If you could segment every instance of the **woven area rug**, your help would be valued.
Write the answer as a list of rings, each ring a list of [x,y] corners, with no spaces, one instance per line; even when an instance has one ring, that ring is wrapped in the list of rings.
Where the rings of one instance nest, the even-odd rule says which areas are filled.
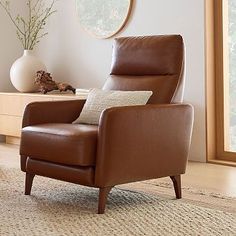
[[[185,200],[183,201],[200,206],[219,210],[234,213],[236,214],[236,198],[228,195],[228,196],[221,194],[217,192],[201,189],[195,188],[190,186],[182,185],[183,198],[179,201]],[[136,191],[150,194],[163,197],[167,199],[173,199],[174,195],[174,190],[172,181],[168,177],[163,179],[157,179],[145,181],[135,183],[125,184],[118,187],[122,189]]]
[[[121,236],[134,235],[159,235],[164,236],[181,235],[199,235],[203,236],[230,235],[236,235],[236,215],[229,211],[221,210],[200,206],[197,203],[189,202],[188,199],[176,200],[172,197],[157,194],[152,191],[146,193],[144,189],[138,190],[138,184],[119,186],[112,191],[109,197],[106,214],[102,215],[96,215],[98,190],[36,176],[32,191],[32,196],[23,196],[24,182],[24,174],[17,169],[10,169],[0,168],[0,236],[11,235],[31,235],[46,235],[79,235],[84,236],[95,235],[117,235]],[[228,199],[233,202],[236,203],[235,199]],[[149,184],[152,189],[154,185]]]

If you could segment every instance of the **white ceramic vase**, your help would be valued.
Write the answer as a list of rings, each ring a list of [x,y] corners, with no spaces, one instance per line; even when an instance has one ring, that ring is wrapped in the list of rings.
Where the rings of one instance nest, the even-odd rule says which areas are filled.
[[[12,66],[10,71],[10,75],[11,81],[14,87],[20,92],[33,92],[37,91],[38,87],[36,86],[34,82],[35,82],[36,72],[40,70],[42,70],[46,71],[46,67],[38,58],[34,56],[32,50],[24,50],[24,52],[23,56],[16,60]]]

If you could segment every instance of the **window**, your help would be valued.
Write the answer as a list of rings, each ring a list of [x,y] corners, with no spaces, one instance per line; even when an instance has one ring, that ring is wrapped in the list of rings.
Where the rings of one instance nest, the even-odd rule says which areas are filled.
[[[236,0],[227,0],[227,3],[225,7],[226,14],[225,15],[225,34],[226,32],[224,46],[226,51],[225,68],[226,66],[225,77],[225,83],[226,91],[225,104],[226,102],[225,111],[225,115],[228,115],[228,118],[225,129],[226,135],[225,150],[233,152],[236,152]]]
[[[207,25],[206,24],[207,62],[207,108],[208,114],[207,123],[209,127],[207,127],[208,135],[208,160],[215,162],[216,160],[236,162],[236,0],[206,0],[206,10],[207,15],[206,19]]]

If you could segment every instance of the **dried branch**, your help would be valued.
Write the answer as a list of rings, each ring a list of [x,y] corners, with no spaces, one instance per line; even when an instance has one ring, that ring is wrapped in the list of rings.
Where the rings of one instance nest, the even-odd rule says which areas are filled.
[[[26,4],[28,9],[28,15],[29,16],[25,17],[18,15],[15,17],[12,15],[10,5],[10,1],[8,0],[9,1],[0,0],[0,5],[5,11],[16,28],[16,32],[17,36],[21,43],[24,49],[32,50],[40,41],[41,38],[45,37],[48,33],[39,33],[44,30],[44,26],[46,25],[48,18],[56,12],[57,11],[53,9],[55,4],[56,0],[51,0],[51,5],[50,3],[49,7],[45,6],[45,1],[47,0],[27,0]]]

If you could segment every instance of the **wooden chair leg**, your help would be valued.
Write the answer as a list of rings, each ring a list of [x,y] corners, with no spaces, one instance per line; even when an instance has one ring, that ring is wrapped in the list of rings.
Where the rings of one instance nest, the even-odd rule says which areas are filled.
[[[30,195],[32,186],[33,180],[35,176],[34,174],[26,173],[25,182],[25,195]]]
[[[176,196],[177,199],[181,199],[182,197],[181,182],[181,175],[176,175],[178,176],[170,176],[170,177],[173,182]]]
[[[104,214],[105,210],[106,202],[107,202],[107,198],[109,193],[113,187],[103,187],[105,188],[100,188],[99,191],[99,197],[98,210],[98,214]]]

